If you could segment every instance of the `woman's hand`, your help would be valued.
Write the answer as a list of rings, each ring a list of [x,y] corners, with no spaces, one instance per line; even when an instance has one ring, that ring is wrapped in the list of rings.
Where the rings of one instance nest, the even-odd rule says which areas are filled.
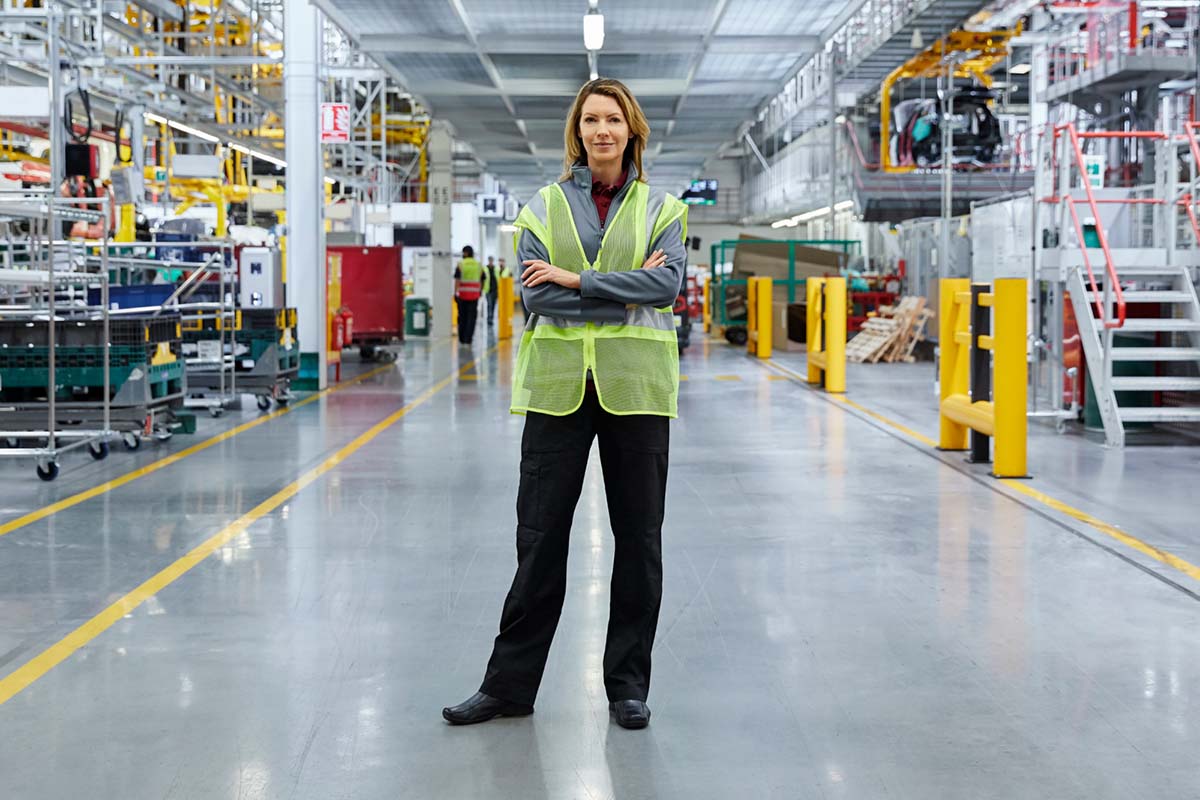
[[[642,269],[649,269],[663,266],[666,262],[665,251],[660,249],[653,252],[649,258],[644,263]]]
[[[553,283],[569,289],[580,289],[581,283],[579,275],[555,266],[539,259],[535,260],[524,261],[523,264],[526,268],[522,275],[522,284],[526,287],[531,287],[546,283]]]

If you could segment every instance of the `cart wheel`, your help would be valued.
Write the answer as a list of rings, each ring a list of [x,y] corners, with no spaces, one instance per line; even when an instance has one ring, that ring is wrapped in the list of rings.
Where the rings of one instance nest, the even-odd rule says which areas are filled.
[[[122,438],[123,443],[126,449],[130,451],[135,451],[139,449],[141,445],[141,439],[137,434],[131,433],[125,433]]]
[[[93,459],[99,461],[105,459],[109,453],[109,447],[108,442],[103,442],[89,444],[88,450]]]
[[[1061,418],[1056,420],[1055,425],[1055,429],[1056,433],[1061,434],[1065,432],[1067,428],[1067,424],[1066,420]]]
[[[271,407],[271,397],[268,395],[258,395],[256,398],[257,405],[260,410],[265,411]]]
[[[36,470],[38,477],[42,480],[47,482],[52,481],[59,475],[59,465],[55,462],[49,462],[44,465],[38,464]]]
[[[360,348],[360,356],[362,361],[372,361],[377,358],[376,347],[369,345],[362,345]]]
[[[286,407],[289,403],[291,398],[287,396],[280,396],[275,399],[276,404],[281,407]]]
[[[730,327],[725,334],[725,338],[732,344],[739,346],[745,345],[748,340],[748,332],[746,328],[742,327]]]
[[[224,408],[218,406],[214,406],[209,408],[210,415],[214,418],[220,418],[224,413]]]

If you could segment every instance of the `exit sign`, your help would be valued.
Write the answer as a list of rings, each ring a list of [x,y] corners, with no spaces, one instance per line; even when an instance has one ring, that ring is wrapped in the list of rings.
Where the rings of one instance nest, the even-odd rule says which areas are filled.
[[[344,103],[322,103],[321,107],[320,128],[320,143],[346,143],[350,141],[351,118],[349,105]]]

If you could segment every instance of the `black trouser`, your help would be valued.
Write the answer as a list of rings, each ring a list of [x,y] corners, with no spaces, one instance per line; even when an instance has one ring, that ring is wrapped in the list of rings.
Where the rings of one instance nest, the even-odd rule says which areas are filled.
[[[476,325],[478,310],[478,300],[467,300],[456,298],[458,309],[458,336],[461,343],[471,345]]]
[[[565,596],[568,543],[572,519],[582,487],[592,440],[598,437],[607,503],[615,541],[615,554],[610,595],[610,614],[603,662],[605,687],[609,700],[646,699],[650,685],[651,655],[662,595],[661,535],[668,467],[669,419],[646,415],[616,416],[603,411],[594,392],[588,391],[580,410],[566,417],[529,413],[523,433],[520,484],[517,503],[517,571],[503,607],[500,628],[480,691],[495,697],[525,705],[534,703]]]
[[[498,294],[488,294],[487,297],[488,301],[487,322],[488,326],[493,326],[495,323],[498,298]]]

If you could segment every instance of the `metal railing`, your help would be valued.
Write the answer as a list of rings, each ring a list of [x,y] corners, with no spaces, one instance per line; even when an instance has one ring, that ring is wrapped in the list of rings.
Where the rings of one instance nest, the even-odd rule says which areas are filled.
[[[1097,5],[1097,11],[1089,14],[1082,28],[1069,32],[1049,47],[1050,83],[1071,79],[1088,71],[1110,66],[1126,55],[1159,55],[1186,56],[1191,63],[1195,59],[1196,47],[1194,35],[1200,16],[1196,7],[1186,9],[1186,21],[1183,27],[1171,27],[1164,19],[1148,16],[1144,11],[1140,13],[1138,2]]]
[[[1117,132],[1099,131],[1079,132],[1073,122],[1053,126],[1052,148],[1057,148],[1061,139],[1063,149],[1069,148],[1059,159],[1059,168],[1054,171],[1056,184],[1053,195],[1042,201],[1061,204],[1070,215],[1077,237],[1087,275],[1097,317],[1105,328],[1114,329],[1124,327],[1127,310],[1123,293],[1099,208],[1100,203],[1141,204],[1164,204],[1165,200],[1158,198],[1117,198],[1097,200],[1090,181],[1081,143],[1082,139],[1114,139],[1123,138],[1164,139],[1166,134],[1153,131],[1125,131]],[[1091,212],[1095,237],[1104,258],[1106,277],[1104,289],[1100,289],[1088,250],[1088,240],[1077,210],[1078,199],[1071,195],[1070,179],[1072,162],[1077,167],[1085,197],[1084,201]],[[1116,304],[1116,320],[1109,319],[1108,305],[1114,299]]]

